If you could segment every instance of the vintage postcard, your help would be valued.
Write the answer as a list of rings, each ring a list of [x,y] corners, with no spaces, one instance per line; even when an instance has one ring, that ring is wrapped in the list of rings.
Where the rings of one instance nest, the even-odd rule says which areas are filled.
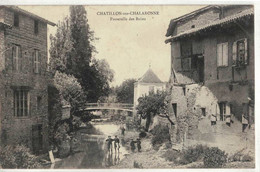
[[[188,169],[192,168],[201,169],[256,169],[255,121],[255,5],[236,4],[166,5],[71,5],[42,6],[0,5],[0,168],[5,169]]]

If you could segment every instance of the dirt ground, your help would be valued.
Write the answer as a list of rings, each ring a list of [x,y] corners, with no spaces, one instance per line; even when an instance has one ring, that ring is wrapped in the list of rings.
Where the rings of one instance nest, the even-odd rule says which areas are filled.
[[[130,131],[126,131],[126,132],[125,136],[121,136],[119,137],[124,138],[125,143],[125,147],[129,150],[129,154],[126,154],[124,158],[117,165],[112,167],[113,168],[118,169],[125,168],[123,169],[138,168],[152,169],[155,168],[159,169],[176,168],[203,168],[203,162],[195,162],[185,165],[181,165],[175,166],[177,165],[173,162],[167,161],[163,156],[169,149],[170,148],[166,148],[165,144],[161,146],[158,150],[154,150],[151,143],[151,136],[149,136],[141,140],[142,151],[137,153],[137,149],[133,154],[130,150],[130,146],[129,145],[130,139],[134,139],[138,138],[138,133],[136,132]],[[255,166],[255,162],[253,161],[251,162],[229,162],[222,168],[254,168]]]

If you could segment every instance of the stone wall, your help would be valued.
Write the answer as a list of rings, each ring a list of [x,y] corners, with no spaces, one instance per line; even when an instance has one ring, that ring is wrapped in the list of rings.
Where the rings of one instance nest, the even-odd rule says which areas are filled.
[[[183,32],[193,28],[197,28],[210,23],[211,22],[219,19],[219,16],[220,10],[216,9],[210,9],[208,10],[203,12],[190,19],[188,19],[182,22],[181,21],[177,23],[179,25],[176,27],[177,31],[177,35]]]
[[[0,114],[1,116],[1,142],[4,144],[18,144],[22,143],[31,148],[32,148],[32,129],[33,125],[42,124],[43,145],[43,149],[47,151],[48,145],[48,85],[52,83],[50,76],[46,71],[47,63],[47,24],[39,21],[39,34],[34,34],[34,19],[26,15],[19,14],[19,27],[14,27],[5,31],[4,44],[6,49],[10,49],[5,52],[3,57],[5,60],[4,67],[1,68],[0,79],[0,102],[2,106]],[[25,86],[29,88],[30,100],[30,112],[29,116],[19,117],[14,116],[14,87],[19,87],[21,86]],[[19,59],[21,66],[21,70],[17,72],[12,70],[12,50],[11,48],[13,44],[17,44],[21,46],[21,58]],[[40,74],[33,73],[33,53],[36,48],[40,53]],[[14,12],[4,7],[4,21],[8,24],[13,25]],[[37,97],[40,98],[37,107]]]

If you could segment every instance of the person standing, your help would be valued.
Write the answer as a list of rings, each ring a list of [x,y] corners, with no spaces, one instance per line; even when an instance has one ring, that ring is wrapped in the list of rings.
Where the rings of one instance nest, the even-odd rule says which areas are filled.
[[[248,119],[246,115],[244,114],[242,114],[242,132],[244,132],[248,125]]]
[[[119,147],[120,149],[119,141],[120,143],[118,136],[117,138],[117,134],[113,140],[114,140],[114,145],[115,153],[117,149],[118,151],[119,153]]]
[[[211,115],[211,126],[216,125],[217,117],[216,115],[212,114]]]
[[[131,151],[134,152],[135,152],[135,142],[132,138],[130,143]]]
[[[141,143],[140,138],[137,138],[137,142],[136,140],[138,152],[141,152]]]
[[[226,125],[230,127],[231,125],[231,113],[230,115],[226,115],[226,120],[225,118],[226,124]]]
[[[125,130],[124,126],[122,126],[121,129],[121,133],[124,137]]]
[[[107,145],[107,147],[108,151],[112,153],[112,144],[113,140],[110,135],[109,137],[108,135],[108,139],[106,139]]]

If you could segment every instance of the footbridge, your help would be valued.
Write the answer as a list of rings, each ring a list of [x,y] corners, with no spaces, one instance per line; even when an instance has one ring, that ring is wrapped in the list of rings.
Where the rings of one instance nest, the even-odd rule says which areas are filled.
[[[85,106],[84,110],[86,111],[101,110],[118,110],[132,112],[134,111],[134,105],[132,104],[116,103],[87,103]]]

